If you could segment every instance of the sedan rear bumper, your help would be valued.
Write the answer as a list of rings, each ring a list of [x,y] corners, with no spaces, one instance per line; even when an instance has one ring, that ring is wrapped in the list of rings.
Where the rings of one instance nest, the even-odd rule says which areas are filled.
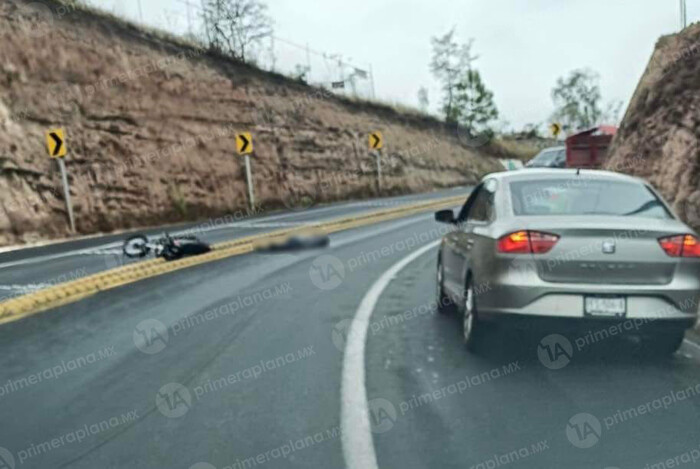
[[[669,332],[692,328],[697,322],[697,317],[691,317],[667,319],[635,318],[630,317],[618,318],[580,317],[576,318],[559,316],[516,314],[500,312],[496,313],[479,311],[480,320],[488,323],[501,325],[511,328],[530,330],[548,330],[560,332],[588,330],[617,329],[618,334],[640,334],[653,331],[654,334],[665,331]]]
[[[506,314],[560,318],[601,319],[601,316],[592,316],[584,314],[584,300],[585,294],[579,293],[547,293],[520,307],[513,307],[505,304],[488,306],[483,304],[479,304],[479,313],[490,314]],[[596,291],[589,294],[611,294],[625,296],[627,300],[627,312],[623,318],[653,320],[697,320],[697,302],[692,299],[678,305],[671,303],[667,297],[648,295],[631,295],[618,292],[612,293]],[[684,306],[688,304],[694,305],[694,309],[690,310]]]
[[[582,321],[635,320],[658,323],[671,323],[691,327],[697,320],[700,301],[700,293],[694,281],[690,284],[677,280],[666,285],[620,285],[598,284],[570,284],[546,282],[539,280],[530,279],[527,284],[516,283],[485,284],[488,288],[482,288],[476,299],[479,313],[484,316],[495,316],[499,315],[565,319]],[[588,295],[613,295],[626,297],[626,314],[621,317],[608,317],[592,316],[584,314],[584,298]]]

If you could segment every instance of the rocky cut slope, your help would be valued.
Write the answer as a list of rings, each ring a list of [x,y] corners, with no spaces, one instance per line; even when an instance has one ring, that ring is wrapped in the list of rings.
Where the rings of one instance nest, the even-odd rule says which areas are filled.
[[[658,42],[650,61],[630,103],[614,142],[607,165],[608,169],[630,173],[648,179],[673,204],[676,211],[684,220],[696,229],[700,229],[700,116],[700,24],[694,24],[678,34],[662,37]]]
[[[58,125],[66,129],[69,153],[66,160],[79,233],[87,233],[231,214],[245,209],[247,202],[242,160],[235,155],[234,133],[252,131],[255,142],[253,170],[258,202],[265,208],[376,195],[374,160],[367,151],[367,132],[382,130],[386,141],[382,194],[412,192],[473,182],[484,173],[501,169],[497,160],[476,153],[475,147],[446,132],[435,119],[401,113],[385,106],[338,98],[325,91],[210,54],[155,33],[143,31],[127,23],[54,0],[39,2],[4,0],[0,3],[0,188],[0,244],[66,234],[65,211],[57,165],[46,156],[43,132]]]

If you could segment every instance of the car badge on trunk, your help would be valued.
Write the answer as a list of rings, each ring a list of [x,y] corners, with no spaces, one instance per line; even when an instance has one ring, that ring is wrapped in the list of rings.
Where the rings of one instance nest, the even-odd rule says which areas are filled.
[[[616,246],[614,241],[604,241],[602,244],[602,252],[608,254],[610,254],[615,253],[616,247]]]

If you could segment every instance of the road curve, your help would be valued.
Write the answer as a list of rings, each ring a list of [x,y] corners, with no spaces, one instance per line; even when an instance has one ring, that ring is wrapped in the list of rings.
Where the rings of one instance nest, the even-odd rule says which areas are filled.
[[[8,251],[0,253],[0,301],[61,283],[82,278],[102,271],[137,261],[128,259],[122,255],[121,244],[128,234],[109,234]],[[408,204],[468,193],[470,188],[456,188],[420,194],[338,203],[313,207],[304,210],[290,211],[263,215],[238,212],[198,222],[166,228],[173,234],[183,233],[194,234],[212,244],[280,229],[292,227],[370,212]],[[165,228],[141,230],[150,236],[160,236]]]
[[[85,300],[0,327],[0,461],[12,459],[15,468],[69,467],[73,468],[160,467],[193,469],[266,467],[346,468],[341,432],[341,386],[347,334],[364,296],[391,267],[440,237],[447,228],[432,221],[429,213],[332,234],[329,249],[288,253],[253,253],[179,271],[98,294]],[[461,345],[458,318],[434,314],[435,249],[426,247],[426,252],[407,262],[385,286],[370,312],[363,358],[366,385],[355,390],[366,395],[372,445],[379,468],[472,467],[640,467],[699,449],[700,397],[686,391],[700,383],[700,350],[689,344],[668,361],[636,357],[622,344],[595,344],[578,351],[556,369],[538,353],[538,343],[547,335],[498,334],[490,351],[480,356],[469,355]],[[632,416],[641,405],[649,411]]]

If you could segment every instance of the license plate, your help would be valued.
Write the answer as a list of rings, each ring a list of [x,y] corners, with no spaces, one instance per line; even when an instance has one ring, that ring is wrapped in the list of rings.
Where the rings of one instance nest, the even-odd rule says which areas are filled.
[[[584,314],[592,316],[601,316],[620,317],[626,315],[626,297],[622,296],[584,296]]]

